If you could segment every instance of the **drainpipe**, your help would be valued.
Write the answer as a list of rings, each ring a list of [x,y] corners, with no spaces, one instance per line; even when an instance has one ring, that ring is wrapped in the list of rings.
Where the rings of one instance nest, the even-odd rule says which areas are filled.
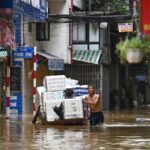
[[[70,59],[71,65],[73,62],[73,47],[72,43],[73,35],[73,24],[71,23],[69,23],[69,47],[68,47],[70,51]]]
[[[69,46],[70,52],[70,61],[72,65],[73,62],[73,50],[72,46],[73,45]]]
[[[73,47],[72,43],[73,37],[73,23],[69,23],[69,43],[70,55],[70,59],[71,65],[73,62]],[[71,4],[70,13],[73,12],[73,0],[71,0]]]

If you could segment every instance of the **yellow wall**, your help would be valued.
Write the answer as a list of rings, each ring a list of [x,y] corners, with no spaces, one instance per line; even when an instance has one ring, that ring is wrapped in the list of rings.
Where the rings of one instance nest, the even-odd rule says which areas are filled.
[[[32,113],[32,108],[33,104],[32,106],[33,98],[33,78],[32,74],[33,68],[33,60],[31,59],[25,59],[24,64],[24,96],[23,109],[23,113]],[[38,58],[40,61],[39,67],[37,71],[37,86],[42,86],[43,84],[43,80],[44,76],[49,75],[54,75],[54,72],[49,70],[48,71],[48,67],[47,60],[44,58],[40,58],[41,56],[38,57]]]

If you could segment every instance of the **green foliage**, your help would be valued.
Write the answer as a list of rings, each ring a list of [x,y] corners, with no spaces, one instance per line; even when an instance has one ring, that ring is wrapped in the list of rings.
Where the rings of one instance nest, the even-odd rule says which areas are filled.
[[[128,12],[129,11],[128,6],[129,8],[128,4],[126,4],[121,0],[111,0],[112,6],[114,6],[114,9],[117,11],[124,13],[124,12]]]
[[[126,3],[125,0],[102,0],[98,3],[97,4],[96,0],[86,0],[84,1],[85,3],[86,10],[99,11],[105,10],[105,11],[109,10],[107,11],[112,11],[112,12],[121,14],[128,13],[129,11],[129,4]]]
[[[129,48],[130,49],[137,50],[141,50],[145,53],[143,54],[150,54],[150,40],[148,39],[141,38],[137,37],[133,37],[130,39],[126,38],[124,41],[120,41],[116,46],[116,51],[119,56],[120,60],[121,63],[125,63],[126,61],[126,54]]]

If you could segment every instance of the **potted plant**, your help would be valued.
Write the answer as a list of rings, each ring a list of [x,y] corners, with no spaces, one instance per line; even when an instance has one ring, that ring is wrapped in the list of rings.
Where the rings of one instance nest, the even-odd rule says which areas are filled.
[[[125,63],[127,61],[129,63],[138,63],[142,61],[145,55],[145,54],[149,54],[150,52],[150,40],[143,38],[136,37],[132,37],[131,39],[126,38],[124,41],[120,41],[116,46],[117,49],[116,49],[118,56],[119,54],[120,60],[121,63]]]

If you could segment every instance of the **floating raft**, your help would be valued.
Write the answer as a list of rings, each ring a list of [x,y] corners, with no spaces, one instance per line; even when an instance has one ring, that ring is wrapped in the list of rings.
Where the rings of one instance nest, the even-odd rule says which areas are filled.
[[[45,125],[87,125],[87,119],[81,118],[67,119],[56,120],[51,122],[49,122],[44,118],[40,118],[42,124]]]
[[[36,124],[37,117],[38,118],[39,118],[42,124],[45,125],[87,125],[87,121],[88,122],[86,118],[80,118],[66,119],[61,119],[49,122],[47,121],[46,116],[44,118],[40,112],[40,108],[39,106],[34,117],[33,118],[32,123],[35,124]]]

